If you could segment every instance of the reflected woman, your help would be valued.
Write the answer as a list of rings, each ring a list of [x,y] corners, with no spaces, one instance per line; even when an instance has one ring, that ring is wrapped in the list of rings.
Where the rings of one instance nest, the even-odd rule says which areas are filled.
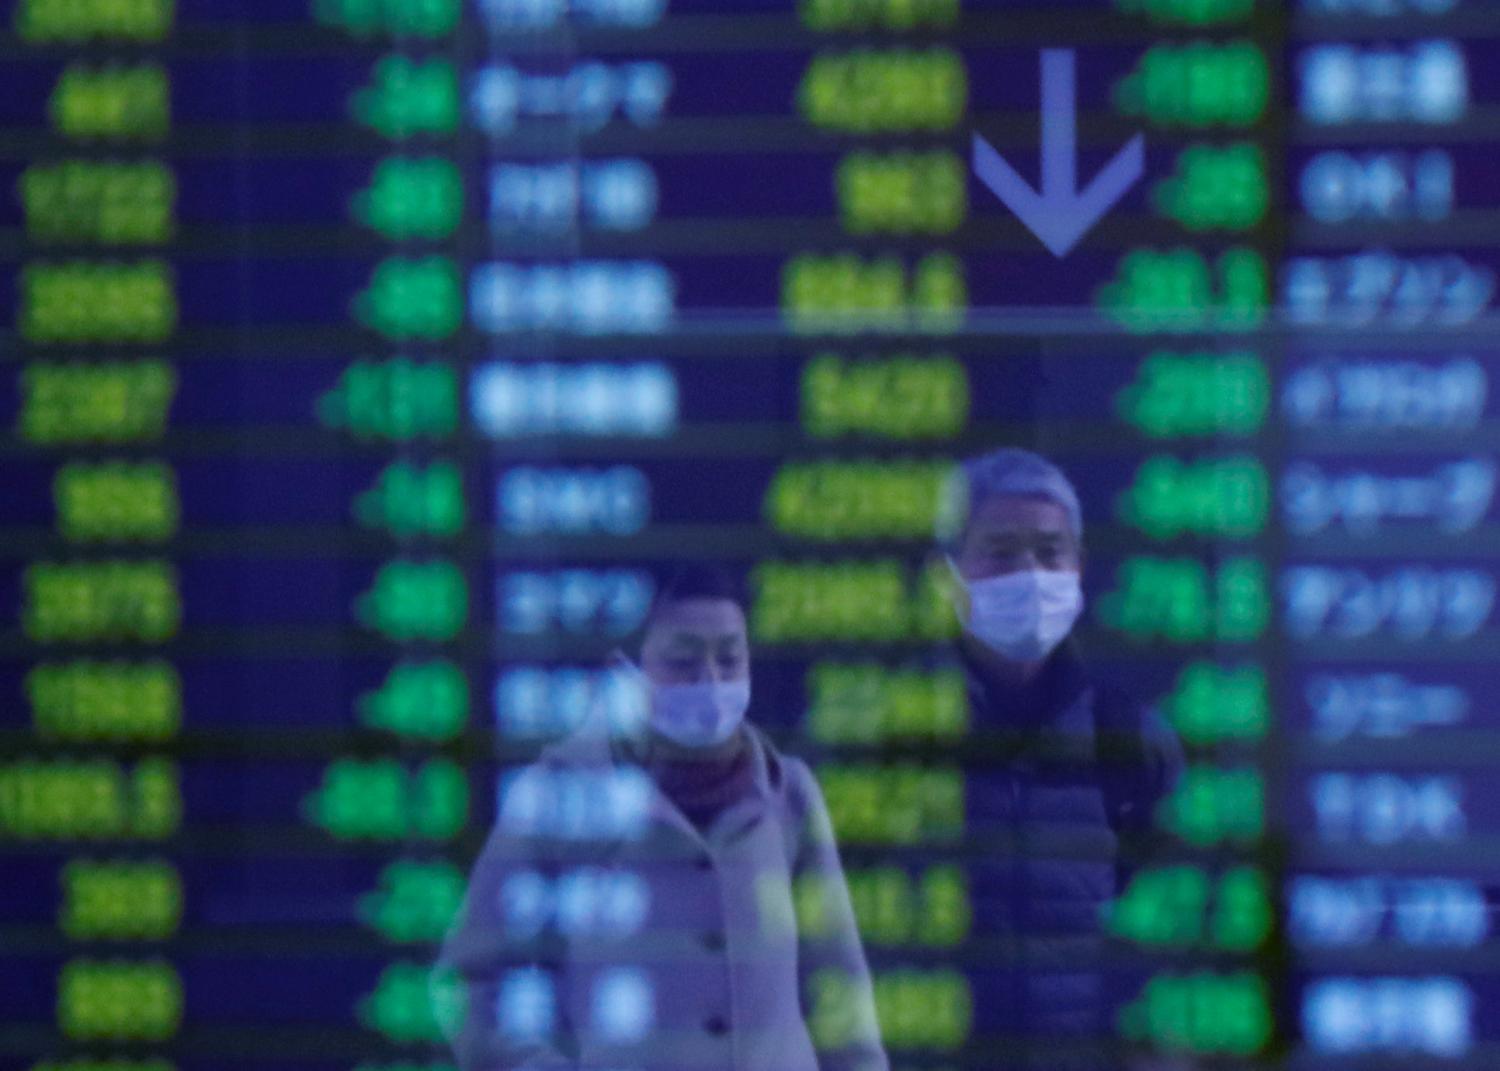
[[[440,959],[467,984],[467,1015],[451,1039],[462,1069],[579,1068],[679,1071],[885,1071],[870,981],[823,797],[806,763],[780,753],[746,717],[753,696],[744,604],[732,579],[718,568],[683,566],[661,578],[633,659],[619,651],[614,669],[637,684],[642,716],[623,728],[601,711],[506,784],[496,825],[471,876],[467,897]]]

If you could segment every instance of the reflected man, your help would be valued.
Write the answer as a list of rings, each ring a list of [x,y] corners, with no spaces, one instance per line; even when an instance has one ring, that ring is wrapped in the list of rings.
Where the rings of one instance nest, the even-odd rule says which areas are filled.
[[[1000,960],[992,964],[998,983],[985,989],[995,1028],[1015,1039],[1013,1067],[1084,1068],[1111,1066],[1107,1042],[1114,1025],[1101,919],[1125,879],[1131,849],[1149,837],[1156,804],[1170,791],[1183,765],[1181,746],[1162,718],[1088,670],[1071,635],[1083,609],[1083,524],[1078,494],[1063,472],[1038,454],[1006,448],[962,463],[954,481],[943,545],[955,582],[961,632],[956,651],[966,682],[972,721],[985,756],[970,775],[971,808],[994,848],[974,874],[977,919],[982,929],[999,937]]]

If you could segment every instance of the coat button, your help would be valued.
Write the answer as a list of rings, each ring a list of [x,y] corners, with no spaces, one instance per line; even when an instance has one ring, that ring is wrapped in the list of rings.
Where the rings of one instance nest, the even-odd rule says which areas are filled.
[[[720,951],[724,949],[726,945],[725,937],[723,933],[713,931],[702,934],[702,943],[705,948],[714,951]]]
[[[715,1016],[706,1020],[704,1024],[705,1031],[714,1036],[722,1036],[727,1034],[729,1027],[727,1022],[723,1017]]]

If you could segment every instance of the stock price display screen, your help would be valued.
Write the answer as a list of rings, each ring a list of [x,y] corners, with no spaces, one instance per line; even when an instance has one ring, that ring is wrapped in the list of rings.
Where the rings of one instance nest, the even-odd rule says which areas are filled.
[[[0,452],[0,1066],[40,1071],[859,1068],[1488,1067],[1500,1059],[1500,986],[1487,940],[1500,870],[1496,638],[1496,428],[1488,393],[1500,248],[1500,10],[1478,0],[5,0],[0,35]],[[800,784],[799,807],[738,878],[727,807],[687,821],[658,766],[548,764],[599,719],[655,742],[663,687],[642,640],[687,605],[733,606],[749,670],[712,670],[718,712],[748,677],[747,727],[729,736],[774,804]],[[1064,658],[1135,710],[1119,734],[1137,759],[1148,731],[1171,759],[1150,790],[1118,807],[1110,763],[1084,757],[1063,777],[1024,744]],[[1064,563],[971,569],[963,536],[990,499],[956,464],[1019,449],[1065,481],[998,496],[1063,516]],[[1062,599],[1064,623],[1031,661],[1006,658],[983,622],[1020,575]],[[689,885],[656,856],[624,866],[664,806],[680,841],[712,848]],[[738,595],[672,601],[662,579],[690,566],[732,578]],[[808,972],[817,937],[841,917],[849,972]],[[770,973],[774,926],[788,927],[789,983],[742,982],[746,963]]]

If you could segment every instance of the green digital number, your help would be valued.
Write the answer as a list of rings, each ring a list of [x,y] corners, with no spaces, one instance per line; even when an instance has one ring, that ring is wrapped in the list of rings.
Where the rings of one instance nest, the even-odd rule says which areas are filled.
[[[442,939],[461,906],[466,886],[464,875],[450,863],[402,859],[388,865],[381,873],[378,890],[359,898],[357,910],[360,919],[388,940],[397,943],[436,942]]]
[[[422,964],[401,962],[392,964],[383,970],[372,992],[360,1000],[356,1012],[359,1021],[367,1028],[398,1044],[440,1043],[463,1022],[467,1003],[467,992],[461,979],[447,973],[434,973]]]
[[[1124,894],[1110,906],[1106,916],[1107,928],[1115,935],[1152,948],[1200,948],[1240,953],[1254,951],[1269,937],[1275,917],[1265,874],[1250,866],[1233,867],[1215,879],[1204,868],[1185,864],[1145,869],[1135,874]]]
[[[1257,144],[1241,142],[1222,147],[1194,145],[1179,156],[1175,174],[1157,184],[1153,191],[1153,203],[1159,213],[1180,222],[1191,231],[1245,231],[1257,225],[1264,219],[1270,203],[1269,181],[1263,152]]]
[[[345,369],[335,387],[318,399],[317,416],[327,426],[346,429],[359,438],[407,442],[420,439],[444,439],[453,435],[458,425],[458,383],[453,367],[443,362],[421,362],[399,357],[383,361],[359,361]]]
[[[462,219],[464,200],[463,182],[457,167],[452,161],[439,157],[408,158],[394,157],[382,161],[377,167],[369,187],[356,194],[351,202],[351,212],[358,221],[395,241],[414,239],[435,240],[451,236]]]
[[[25,840],[62,839],[121,839],[127,836],[129,821],[129,799],[124,777],[117,765],[102,759],[83,762],[24,760],[0,766],[0,830]]]
[[[969,1041],[973,1024],[973,996],[967,979],[954,969],[900,969],[876,971],[871,979],[881,1041],[892,1050],[953,1051]],[[808,978],[809,1031],[819,1051],[838,1050],[862,1039],[864,995],[860,982],[843,968],[824,967]]]
[[[967,426],[971,401],[967,373],[960,361],[945,355],[920,356],[906,355],[852,359],[826,352],[818,354],[804,367],[801,382],[801,414],[803,427],[811,437],[822,439],[852,436],[899,440],[952,438]]]
[[[162,65],[153,63],[125,66],[111,64],[97,67],[75,62],[64,69],[49,101],[49,112],[55,130],[65,137],[81,141],[116,141],[149,142],[161,140],[170,131],[170,78]]]
[[[164,261],[147,261],[131,264],[119,264],[78,261],[58,264],[35,263],[27,266],[22,272],[22,295],[19,324],[23,337],[32,343],[163,342],[176,330],[179,312],[174,272]]]
[[[360,123],[373,129],[388,139],[400,140],[417,135],[447,135],[457,131],[460,112],[458,79],[452,62],[445,59],[415,61],[401,55],[389,55],[380,60],[375,68],[371,84],[355,92],[350,101],[350,113]]]
[[[58,1022],[64,1036],[77,1041],[163,1041],[175,1036],[180,1026],[183,1009],[183,990],[175,968],[163,961],[136,963],[117,961],[72,960],[64,966],[58,981]]]
[[[892,1049],[946,1052],[961,1048],[970,1038],[973,1024],[973,998],[968,980],[958,971],[942,968],[928,970],[905,968],[874,972],[873,982],[876,1010],[883,1042]]]
[[[752,573],[751,629],[757,640],[773,643],[845,641],[850,642],[891,642],[946,639],[955,634],[950,586],[937,565],[926,566],[914,578],[895,558],[833,563],[765,562]]]
[[[1147,1041],[1162,1050],[1203,1055],[1253,1056],[1263,1050],[1270,1041],[1274,1022],[1270,1004],[1270,994],[1264,979],[1246,970],[1226,975],[1206,970],[1187,974],[1163,973],[1149,980],[1142,995],[1119,1012],[1121,1032],[1129,1039]]]
[[[968,293],[962,264],[953,256],[941,253],[927,254],[909,270],[898,256],[880,256],[870,259],[852,253],[829,255],[803,254],[789,260],[782,271],[781,311],[795,329],[809,331],[850,332],[865,330],[888,330],[914,325],[925,330],[951,330],[957,327],[968,308]]]
[[[414,740],[443,741],[452,739],[463,730],[469,718],[470,698],[468,682],[462,670],[450,660],[438,659],[422,662],[402,662],[395,666],[379,688],[359,697],[356,707],[361,724]]]
[[[951,463],[898,460],[883,462],[846,462],[824,461],[788,464],[777,471],[767,491],[763,506],[766,519],[776,532],[818,541],[899,540],[930,540],[934,535],[944,493],[953,477]]]
[[[907,845],[957,840],[965,831],[965,783],[962,771],[956,768],[919,766],[908,762],[885,766],[869,764],[821,764],[817,771],[835,833],[839,843],[862,844]]]
[[[1157,819],[1164,828],[1195,847],[1210,847],[1222,844],[1253,844],[1263,837],[1265,830],[1265,795],[1261,772],[1252,768],[1219,769],[1211,764],[1190,764],[1173,793],[1158,805]]]
[[[814,58],[799,85],[796,98],[799,112],[808,123],[828,131],[863,134],[951,130],[960,122],[968,103],[968,78],[962,57],[953,49],[936,47],[925,49],[894,48],[886,49],[859,48],[846,52],[820,54]]]
[[[1198,559],[1179,557],[1130,556],[1119,566],[1117,586],[1099,597],[1097,613],[1104,624],[1140,641],[1164,640],[1169,643],[1246,642],[1261,637],[1270,621],[1271,603],[1264,563],[1254,557],[1238,556],[1227,559],[1212,573]]]
[[[837,168],[835,186],[845,231],[855,234],[950,234],[963,223],[968,210],[966,164],[952,151],[908,152],[889,153],[857,152],[844,157]]]
[[[157,741],[171,738],[180,727],[182,714],[181,680],[175,669],[167,662],[156,660],[144,663],[79,661],[38,665],[27,674],[25,683],[36,732],[44,739],[84,741],[141,740]]]
[[[464,526],[466,510],[462,473],[454,463],[442,461],[423,466],[404,461],[393,463],[381,472],[374,487],[357,495],[353,503],[353,513],[358,522],[367,527],[384,529],[397,538],[408,538],[420,535],[443,537],[457,535]]]
[[[1246,21],[1253,12],[1255,0],[1115,0],[1116,7],[1128,13],[1143,14],[1153,22],[1198,27],[1236,23]]]
[[[39,242],[77,243],[92,242],[107,245],[140,245],[165,243],[173,236],[177,185],[173,170],[160,162],[121,163],[72,160],[54,164],[35,164],[25,170],[18,184],[24,210],[27,236]]]
[[[956,670],[889,669],[874,662],[848,663],[819,661],[807,673],[808,712],[807,729],[811,738],[825,745],[873,746],[898,741],[955,741],[968,733],[971,718],[964,675]]]
[[[179,772],[175,764],[165,759],[146,759],[129,768],[107,759],[74,761],[24,759],[0,766],[0,833],[26,840],[161,840],[174,834],[181,823],[181,797]]]
[[[1260,460],[1248,455],[1186,463],[1170,456],[1158,455],[1147,459],[1139,468],[1131,485],[1121,496],[1116,509],[1120,519],[1156,540],[1171,539],[1185,533],[1227,539],[1245,538],[1261,533],[1267,522],[1271,492],[1269,478]]]
[[[877,31],[900,32],[929,28],[948,28],[956,22],[960,8],[960,0],[801,0],[798,10],[804,25],[817,32],[854,31]]]
[[[1125,421],[1151,438],[1162,439],[1193,437],[1249,436],[1262,428],[1270,404],[1271,384],[1265,361],[1252,351],[1178,354],[1159,350],[1149,355],[1140,366],[1137,377],[1116,396],[1116,411]]]
[[[17,428],[21,437],[32,444],[45,445],[98,442],[117,443],[155,439],[163,434],[178,385],[174,368],[160,360],[128,362],[109,362],[95,365],[43,363],[27,365],[21,375],[22,398]]]
[[[967,878],[959,866],[942,865],[925,868],[916,875],[894,866],[849,870],[846,874],[850,898],[862,938],[869,944],[892,947],[910,946],[948,949],[960,943],[969,936],[972,914]],[[799,878],[795,892],[799,932],[815,937],[831,932],[829,912],[819,879],[811,874]]]
[[[453,640],[459,633],[468,617],[468,586],[462,572],[452,562],[399,560],[384,564],[377,573],[372,587],[355,600],[355,618],[362,624],[398,642]]]
[[[183,898],[180,876],[172,865],[163,861],[102,863],[86,860],[72,860],[61,873],[63,901],[59,917],[59,928],[74,940],[163,940],[176,932],[182,916]]]
[[[36,563],[27,568],[24,575],[23,623],[27,636],[40,643],[126,642],[161,643],[175,636],[181,619],[182,605],[175,568],[165,561],[58,563]]]
[[[64,466],[56,475],[53,486],[59,529],[68,540],[76,542],[137,541],[163,541],[177,532],[180,511],[173,469],[162,463],[133,464],[120,462],[89,464],[80,462]]]
[[[46,1060],[32,1065],[28,1071],[177,1071],[177,1064],[163,1059],[120,1059],[98,1060],[80,1058],[63,1061]]]
[[[458,27],[462,10],[461,0],[314,0],[312,7],[314,18],[321,23],[340,27],[356,37],[370,37],[381,33],[427,39],[438,39],[451,33]]]
[[[1270,98],[1270,68],[1263,49],[1247,40],[1222,43],[1157,44],[1147,51],[1135,69],[1115,86],[1115,106],[1128,115],[1139,116],[1161,126],[1246,128],[1258,123],[1264,115]]]
[[[1270,716],[1269,688],[1264,670],[1258,665],[1222,667],[1206,662],[1193,662],[1182,670],[1161,707],[1186,744],[1206,747],[1228,742],[1254,742],[1263,739],[1269,730]]]
[[[1263,321],[1270,302],[1270,273],[1262,253],[1242,246],[1227,250],[1210,263],[1204,255],[1192,249],[1184,247],[1165,251],[1139,249],[1129,252],[1121,262],[1115,278],[1101,287],[1096,294],[1097,303],[1128,330],[1192,330],[1211,325],[1230,330],[1254,328]]]
[[[175,0],[20,0],[15,9],[15,25],[18,36],[29,44],[46,44],[59,42],[78,43],[94,40],[117,41],[133,43],[154,43],[163,41],[171,31],[175,16]]]
[[[340,840],[397,840],[412,836],[433,840],[447,840],[461,832],[468,818],[469,794],[467,777],[457,765],[446,759],[429,759],[410,775],[396,759],[366,760],[338,759],[326,769],[320,785],[302,801],[305,819]]]
[[[353,298],[350,308],[356,320],[384,337],[397,340],[413,339],[436,340],[448,338],[455,333],[463,322],[464,300],[459,272],[454,258],[434,255],[420,258],[390,257],[376,267],[368,288]]]

